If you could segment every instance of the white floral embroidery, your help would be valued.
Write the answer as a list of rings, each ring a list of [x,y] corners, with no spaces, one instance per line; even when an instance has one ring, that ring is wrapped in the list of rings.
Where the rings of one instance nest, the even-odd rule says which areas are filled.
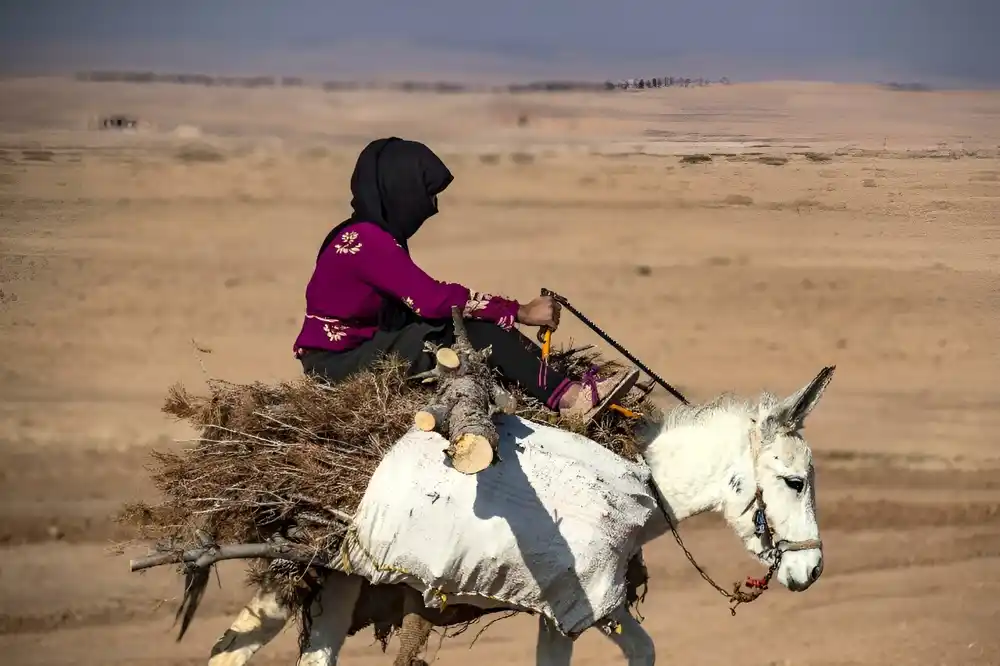
[[[335,321],[331,321],[330,323],[325,323],[323,329],[328,338],[331,342],[338,342],[346,336],[347,327]]]
[[[308,319],[314,319],[324,323],[323,329],[328,338],[332,342],[338,342],[346,336],[349,329],[348,326],[344,325],[337,319],[331,318],[327,318],[306,313],[305,317]]]
[[[471,292],[469,300],[465,304],[463,315],[466,318],[472,318],[473,314],[488,307],[493,296],[487,293]]]
[[[420,308],[416,307],[413,300],[409,297],[403,298],[403,303],[412,310],[416,314],[420,316],[421,312]]]
[[[357,254],[362,247],[362,243],[358,241],[358,233],[354,231],[346,231],[341,236],[341,243],[336,244],[335,247],[336,252],[340,254]]]
[[[504,329],[509,330],[513,328],[515,324],[516,318],[514,315],[505,315],[499,318],[497,323],[500,327]]]

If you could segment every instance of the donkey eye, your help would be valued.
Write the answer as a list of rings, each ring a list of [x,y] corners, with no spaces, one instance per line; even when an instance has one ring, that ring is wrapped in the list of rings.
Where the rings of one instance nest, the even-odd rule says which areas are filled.
[[[795,477],[785,477],[783,480],[788,487],[796,493],[800,493],[804,490],[805,483],[803,479]]]

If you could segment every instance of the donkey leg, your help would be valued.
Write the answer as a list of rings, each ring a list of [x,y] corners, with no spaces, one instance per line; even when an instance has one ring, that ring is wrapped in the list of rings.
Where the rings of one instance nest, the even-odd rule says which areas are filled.
[[[628,611],[623,605],[613,613],[613,618],[620,624],[621,632],[608,635],[611,641],[619,647],[626,658],[628,666],[655,666],[655,650],[652,638],[634,617]]]
[[[277,636],[286,624],[292,613],[290,608],[281,603],[275,591],[262,587],[257,590],[252,599],[240,612],[236,620],[217,641],[211,651],[209,666],[244,666],[258,650]]]
[[[405,591],[401,629],[398,635],[400,647],[392,666],[418,666],[426,663],[417,657],[425,646],[433,628],[432,622],[424,618],[421,614],[424,609],[424,602],[419,592],[412,588],[407,587]]]
[[[536,648],[536,666],[570,666],[573,652],[573,640],[563,635],[543,616],[539,614],[539,627]]]
[[[299,657],[298,666],[332,666],[338,663],[338,654],[344,643],[351,626],[354,609],[360,595],[363,578],[334,571],[324,581],[318,597],[311,610],[312,616],[312,624],[308,639],[308,646]]]

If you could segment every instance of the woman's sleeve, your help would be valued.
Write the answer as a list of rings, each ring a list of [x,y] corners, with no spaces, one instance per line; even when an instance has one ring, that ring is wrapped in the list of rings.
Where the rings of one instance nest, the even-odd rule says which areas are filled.
[[[363,224],[351,227],[335,241],[333,251],[348,255],[356,264],[359,276],[365,282],[383,294],[396,298],[412,309],[417,315],[430,319],[445,319],[450,317],[452,306],[461,307],[465,318],[490,321],[508,329],[515,325],[519,304],[513,300],[472,291],[462,285],[437,281],[420,269],[388,233],[375,225]]]

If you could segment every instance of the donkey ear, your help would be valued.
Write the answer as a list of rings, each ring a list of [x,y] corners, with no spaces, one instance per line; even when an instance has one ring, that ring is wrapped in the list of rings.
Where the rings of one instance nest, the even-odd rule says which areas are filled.
[[[836,366],[829,366],[822,369],[816,377],[806,386],[791,396],[785,399],[772,409],[768,419],[773,427],[789,431],[793,431],[802,428],[805,419],[817,404],[831,380]]]

